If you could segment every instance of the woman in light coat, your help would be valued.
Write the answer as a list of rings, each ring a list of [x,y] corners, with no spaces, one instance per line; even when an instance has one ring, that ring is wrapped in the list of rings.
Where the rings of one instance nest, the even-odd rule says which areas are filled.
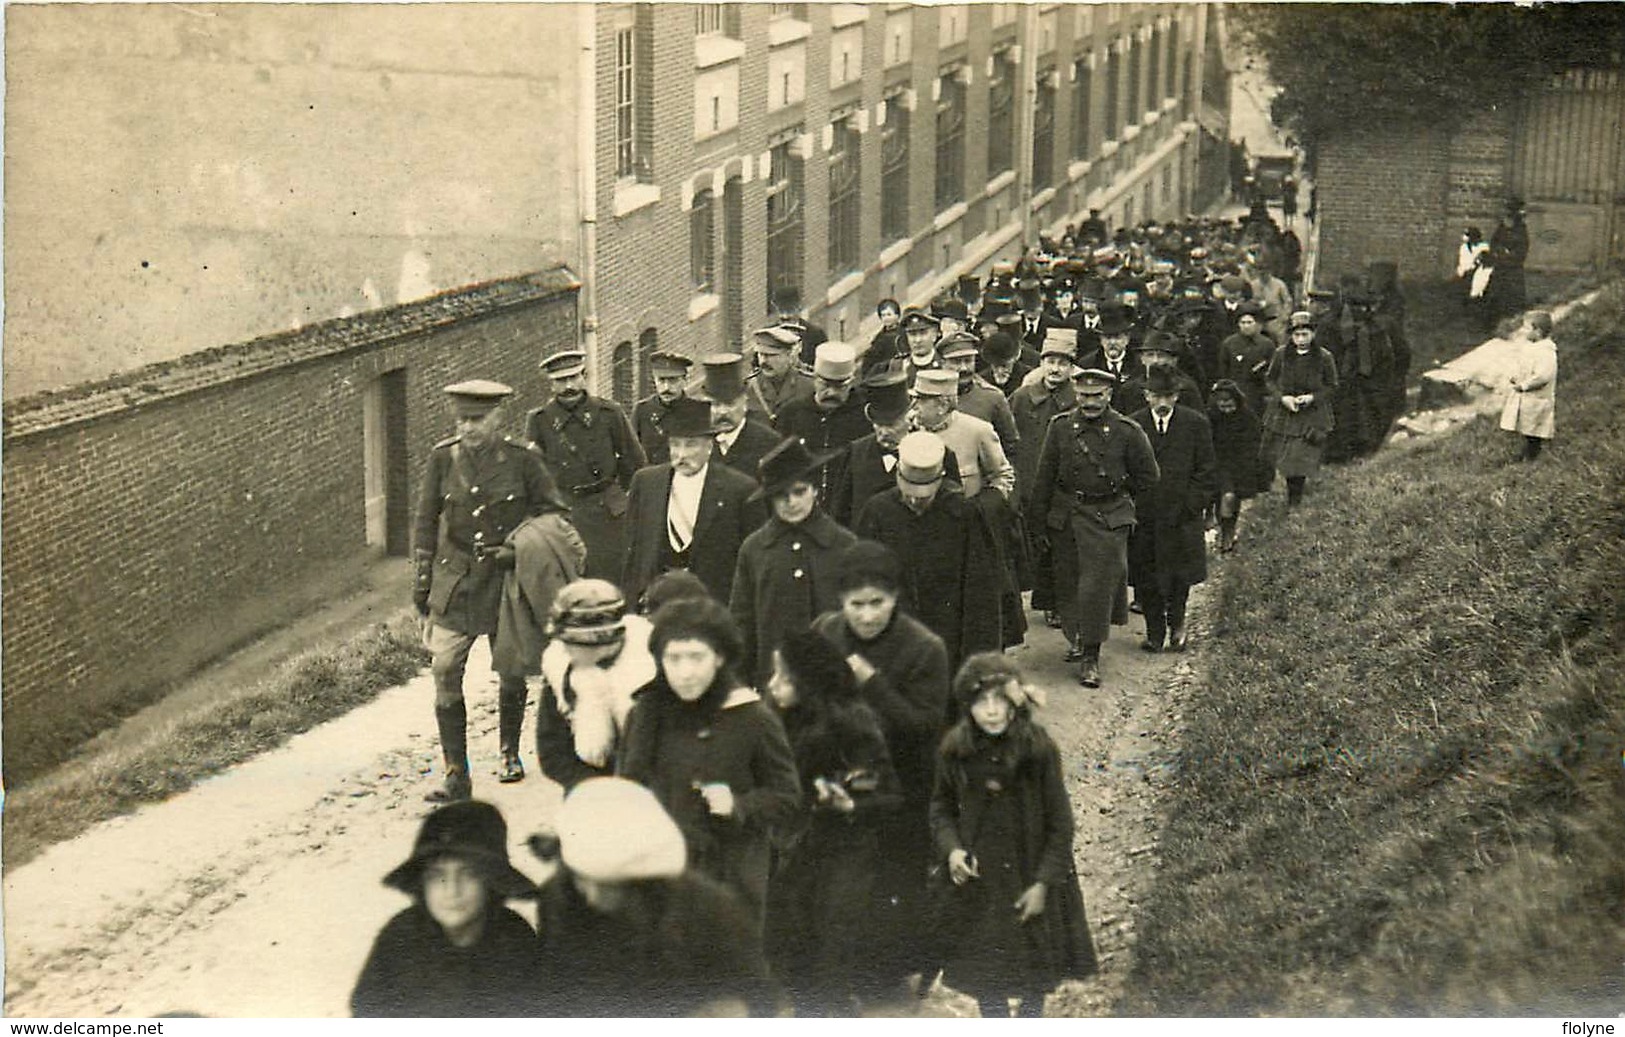
[[[1508,379],[1509,389],[1500,424],[1501,429],[1522,434],[1524,443],[1521,460],[1533,460],[1538,456],[1545,441],[1553,438],[1557,355],[1555,343],[1550,336],[1554,321],[1547,311],[1537,310],[1530,313],[1525,322],[1516,360]]]

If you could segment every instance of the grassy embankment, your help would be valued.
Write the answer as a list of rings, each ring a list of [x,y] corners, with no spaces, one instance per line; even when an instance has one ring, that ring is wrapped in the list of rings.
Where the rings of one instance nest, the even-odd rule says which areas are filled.
[[[21,865],[52,843],[70,838],[97,822],[180,793],[202,779],[284,743],[293,736],[352,709],[414,676],[429,660],[420,643],[416,616],[405,610],[400,616],[336,643],[310,649],[280,665],[253,690],[215,708],[179,720],[129,747],[71,763],[8,795],[4,817],[4,863],[8,868]]]
[[[1251,505],[1242,550],[1229,557],[1214,607],[1219,622],[1202,651],[1206,675],[1187,708],[1157,887],[1146,906],[1128,1014],[1264,1015],[1611,1015],[1625,1009],[1621,947],[1625,945],[1625,635],[1625,293],[1617,286],[1559,327],[1558,439],[1535,464],[1514,463],[1517,439],[1483,416],[1459,430],[1326,475],[1299,511],[1287,516],[1278,495]]]

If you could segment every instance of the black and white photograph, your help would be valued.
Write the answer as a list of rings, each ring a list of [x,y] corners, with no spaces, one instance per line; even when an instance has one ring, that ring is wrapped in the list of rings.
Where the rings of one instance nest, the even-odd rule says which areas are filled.
[[[5,3],[0,484],[0,869],[6,1018],[144,1023],[312,1019],[1089,1019],[1168,1032],[1196,1021],[1537,1021],[1549,1037],[1617,1034],[1625,999],[1625,4],[1599,3],[21,2]]]

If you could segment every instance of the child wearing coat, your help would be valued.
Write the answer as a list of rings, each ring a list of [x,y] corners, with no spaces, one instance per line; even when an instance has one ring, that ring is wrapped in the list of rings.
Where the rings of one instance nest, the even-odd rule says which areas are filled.
[[[536,938],[530,924],[503,903],[507,897],[534,897],[535,885],[510,865],[507,854],[506,825],[498,810],[488,803],[470,800],[450,804],[431,813],[422,823],[410,858],[385,876],[384,883],[412,896],[415,903],[392,918],[379,934],[352,992],[351,1006],[354,1017],[509,1017],[528,1014],[538,961]]]
[[[997,653],[980,653],[967,659],[954,680],[954,692],[964,714],[941,743],[930,812],[933,839],[945,882],[942,913],[946,985],[977,998],[983,1017],[1009,1017],[1009,999],[1019,997],[1021,1017],[1042,1016],[1044,994],[1066,978],[1083,978],[1096,971],[1097,964],[1072,857],[1074,823],[1055,743],[1030,714],[1040,700],[1011,660]]]
[[[1537,310],[1530,313],[1524,325],[1518,355],[1508,381],[1508,396],[1501,415],[1500,429],[1521,434],[1523,439],[1522,461],[1531,461],[1537,458],[1545,442],[1553,437],[1557,355],[1555,342],[1550,338],[1554,320],[1547,311]]]

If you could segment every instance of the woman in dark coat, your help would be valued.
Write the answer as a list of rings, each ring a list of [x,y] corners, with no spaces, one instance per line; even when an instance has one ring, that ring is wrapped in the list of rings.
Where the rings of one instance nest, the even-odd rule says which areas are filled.
[[[861,996],[876,998],[893,992],[910,974],[932,972],[938,964],[924,926],[925,877],[932,857],[927,817],[936,747],[948,725],[950,671],[943,639],[898,607],[900,576],[897,559],[890,549],[871,541],[859,541],[840,556],[838,574],[839,607],[819,617],[813,629],[834,644],[854,672],[862,698],[878,713],[903,794],[902,808],[884,818],[882,840],[885,852],[874,892],[876,961]]]
[[[1484,297],[1489,318],[1492,322],[1521,312],[1526,304],[1526,284],[1524,267],[1530,245],[1522,200],[1515,197],[1509,200],[1504,214],[1491,234],[1487,259],[1492,271]]]
[[[797,1016],[851,1016],[860,987],[855,980],[868,970],[870,901],[879,860],[883,819],[901,806],[902,796],[878,716],[862,699],[850,666],[836,647],[810,629],[788,636],[777,649],[768,691],[783,718],[801,780],[806,824],[782,847],[769,889],[768,952],[776,973],[788,989]]]
[[[1220,379],[1210,394],[1207,415],[1212,432],[1218,482],[1219,550],[1227,553],[1235,547],[1240,512],[1245,501],[1268,490],[1274,474],[1260,455],[1261,427],[1256,414],[1250,409],[1245,393],[1230,379]]]
[[[393,917],[379,934],[352,992],[351,1007],[355,1017],[509,1017],[530,1014],[535,1006],[531,1001],[537,957],[534,931],[524,919],[503,904],[508,897],[535,897],[535,885],[508,863],[505,823],[494,805],[470,800],[441,807],[423,821],[410,858],[385,877],[384,883],[411,895],[414,904]]]
[[[801,807],[800,784],[783,726],[771,709],[735,676],[741,656],[738,634],[726,609],[711,599],[682,599],[666,605],[655,615],[649,648],[661,670],[658,676],[636,695],[618,760],[618,774],[647,786],[684,832],[691,866],[738,891],[759,933],[764,919],[771,830],[794,823]]]
[[[1263,454],[1287,481],[1289,508],[1300,502],[1307,478],[1318,471],[1326,440],[1334,425],[1333,409],[1338,382],[1336,361],[1330,353],[1315,344],[1315,330],[1311,314],[1301,310],[1291,315],[1290,343],[1276,351],[1265,377],[1268,390],[1263,418]]]
[[[759,464],[761,487],[757,497],[770,501],[771,517],[741,544],[728,605],[744,641],[739,663],[741,674],[758,688],[764,684],[770,670],[772,650],[786,632],[803,628],[821,613],[836,607],[835,557],[857,538],[828,515],[817,498],[814,473],[831,458],[814,456],[801,439],[784,439]]]
[[[976,998],[985,1017],[1008,1017],[1008,998],[1019,997],[1022,1016],[1041,1016],[1044,994],[1064,979],[1088,977],[1098,969],[1072,856],[1074,823],[1056,744],[1030,716],[1037,690],[1024,687],[1019,669],[1005,656],[987,652],[969,659],[956,678],[953,690],[965,713],[944,739],[938,757],[930,816],[941,881],[947,984]]]

